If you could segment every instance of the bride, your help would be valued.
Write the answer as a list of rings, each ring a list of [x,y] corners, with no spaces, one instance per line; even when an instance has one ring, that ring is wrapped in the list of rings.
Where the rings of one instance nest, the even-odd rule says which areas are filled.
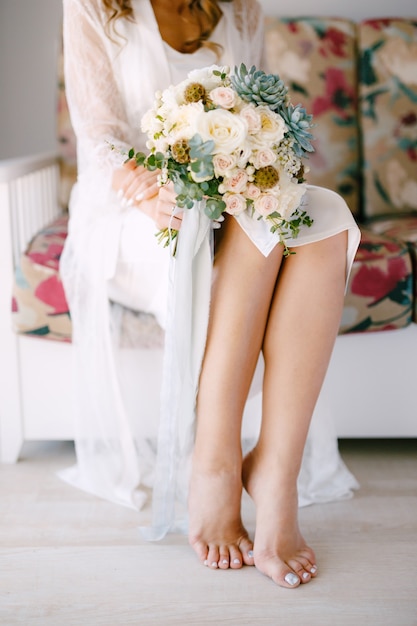
[[[317,575],[316,556],[300,533],[297,518],[299,502],[345,497],[356,483],[339,458],[333,433],[316,416],[320,442],[325,442],[318,468],[315,453],[306,454],[306,438],[339,327],[346,280],[359,240],[359,232],[344,201],[336,193],[309,186],[306,203],[314,224],[288,243],[297,253],[284,258],[282,246],[255,220],[240,221],[229,215],[215,232],[215,255],[211,260],[209,232],[198,249],[192,248],[201,225],[192,222],[194,211],[173,213],[175,194],[170,184],[159,187],[156,175],[120,156],[132,147],[144,150],[146,139],[140,131],[140,119],[152,105],[155,92],[184,79],[190,70],[215,64],[233,66],[242,62],[262,68],[263,19],[257,0],[64,0],[64,41],[66,92],[77,141],[78,179],[71,196],[69,233],[61,261],[61,271],[71,312],[77,383],[77,465],[61,473],[65,480],[89,492],[127,506],[140,507],[150,455],[140,434],[140,423],[146,419],[139,397],[133,420],[127,411],[122,391],[123,371],[119,369],[111,302],[153,314],[166,332],[163,394],[157,456],[153,460],[153,525],[143,532],[152,540],[180,527],[187,529],[190,543],[204,566],[225,569],[253,565],[283,587],[294,588]],[[241,433],[242,415],[260,356],[262,360],[262,419],[259,438],[249,454],[242,456]],[[253,542],[242,524],[240,512],[242,489],[246,489],[256,505],[256,530]],[[180,252],[174,263],[168,249],[156,244],[155,231],[169,226],[180,230]],[[323,476],[327,467],[329,477],[314,494],[308,492],[316,474]],[[300,472],[308,477],[299,494]],[[309,432],[308,449],[318,445]],[[185,496],[187,513],[178,504]]]

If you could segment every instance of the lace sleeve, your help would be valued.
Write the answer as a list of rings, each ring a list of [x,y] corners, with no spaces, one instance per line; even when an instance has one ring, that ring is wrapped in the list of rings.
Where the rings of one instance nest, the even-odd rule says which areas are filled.
[[[264,47],[264,15],[261,6],[257,0],[234,0],[233,4],[234,8],[235,20],[236,25],[242,36],[242,39],[246,42],[250,49],[253,62],[258,68],[266,70],[266,57]]]
[[[104,28],[104,17],[99,8],[98,0],[83,2],[79,0],[64,0],[64,53],[66,92],[71,119],[77,139],[78,160],[94,162],[97,167],[107,169],[121,163],[120,155],[109,148],[108,141],[122,149],[128,149],[131,145],[131,135],[121,94],[114,75],[111,56],[115,46],[106,36]]]

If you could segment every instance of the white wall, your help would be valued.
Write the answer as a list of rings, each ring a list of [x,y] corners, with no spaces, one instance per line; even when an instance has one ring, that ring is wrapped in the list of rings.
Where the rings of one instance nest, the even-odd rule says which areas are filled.
[[[0,0],[0,158],[8,158],[55,149],[55,99],[56,61],[62,15],[62,0]],[[327,0],[294,0],[291,4],[277,0],[260,0],[266,13],[274,15],[289,15],[291,10],[291,15],[329,15],[347,17],[357,20],[370,17],[391,16],[417,16],[416,0],[396,0],[395,5],[389,0],[351,0],[347,2]]]

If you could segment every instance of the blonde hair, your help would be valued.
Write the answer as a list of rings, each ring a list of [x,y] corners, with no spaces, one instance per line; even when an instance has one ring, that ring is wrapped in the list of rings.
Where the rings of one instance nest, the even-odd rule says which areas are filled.
[[[234,0],[185,0],[177,12],[180,16],[184,10],[188,8],[193,15],[197,17],[197,20],[200,27],[200,34],[197,40],[200,46],[205,45],[209,47],[216,47],[216,44],[211,44],[207,41],[222,16],[222,11],[218,2],[231,2]],[[134,21],[133,10],[130,0],[102,0],[108,19],[106,24],[108,31],[115,26],[117,20],[123,18]]]

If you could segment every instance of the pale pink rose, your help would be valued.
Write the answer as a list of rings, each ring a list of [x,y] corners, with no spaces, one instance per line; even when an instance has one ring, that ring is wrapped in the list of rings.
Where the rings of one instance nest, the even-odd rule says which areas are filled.
[[[261,128],[261,117],[258,112],[256,106],[249,104],[243,108],[240,112],[240,116],[247,121],[248,131],[251,134],[259,132]]]
[[[252,159],[253,164],[256,169],[259,169],[266,166],[275,164],[277,157],[274,151],[268,148],[267,149],[259,150],[254,152]]]
[[[213,158],[213,164],[216,177],[217,176],[224,176],[228,172],[233,169],[236,165],[236,158],[234,155],[216,154]]]
[[[240,169],[235,171],[232,175],[224,179],[223,183],[226,189],[231,192],[239,194],[246,189],[248,178],[246,171]]]
[[[223,197],[224,202],[226,203],[226,207],[225,211],[229,214],[233,215],[237,215],[243,212],[246,208],[246,200],[244,196],[240,194],[236,193],[226,193]]]
[[[264,217],[266,217],[272,213],[278,211],[279,205],[279,200],[275,195],[264,193],[257,198],[254,202],[254,207],[257,212]]]
[[[254,200],[260,196],[261,192],[259,188],[255,185],[251,183],[248,185],[246,189],[245,196],[250,199]]]
[[[236,102],[236,94],[234,90],[228,87],[217,87],[210,92],[210,98],[214,104],[221,107],[225,109],[229,109],[233,108]]]

